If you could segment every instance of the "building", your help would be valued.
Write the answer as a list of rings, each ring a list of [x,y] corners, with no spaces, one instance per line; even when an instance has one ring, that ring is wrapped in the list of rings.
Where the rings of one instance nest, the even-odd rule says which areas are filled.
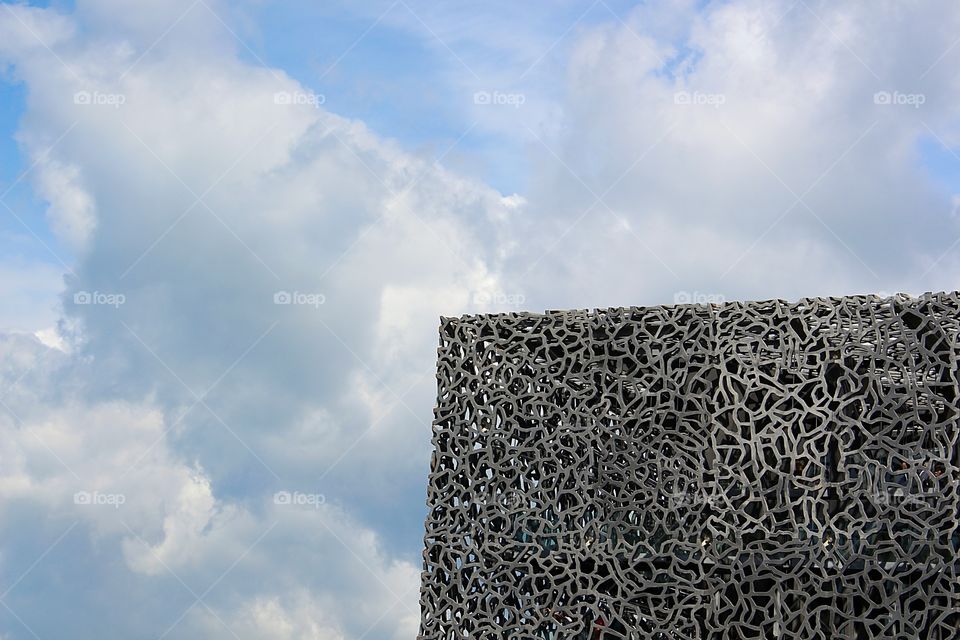
[[[863,296],[756,302],[468,316],[442,319],[421,598],[423,640],[656,638],[661,639],[894,639],[955,640],[960,634],[960,421],[960,295],[939,293],[916,298]]]

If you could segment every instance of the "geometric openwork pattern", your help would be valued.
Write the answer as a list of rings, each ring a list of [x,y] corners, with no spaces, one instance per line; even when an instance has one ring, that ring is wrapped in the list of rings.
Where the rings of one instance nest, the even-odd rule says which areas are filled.
[[[960,635],[960,519],[958,435],[960,431],[960,297],[954,293],[884,298],[865,296],[778,301],[469,316],[442,319],[421,602],[423,640],[652,638],[657,639],[899,639],[956,640]]]

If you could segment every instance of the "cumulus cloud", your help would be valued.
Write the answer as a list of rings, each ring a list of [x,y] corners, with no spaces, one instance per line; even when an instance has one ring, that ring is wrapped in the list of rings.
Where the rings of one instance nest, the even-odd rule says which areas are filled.
[[[532,253],[543,257],[533,271],[542,277],[531,295],[547,297],[553,306],[623,304],[639,299],[669,302],[674,291],[694,289],[750,298],[901,289],[908,292],[951,287],[957,261],[948,255],[931,273],[928,265],[942,255],[960,231],[950,215],[952,194],[928,179],[917,147],[936,136],[946,142],[957,125],[955,106],[960,86],[940,56],[951,49],[958,14],[934,3],[905,15],[866,3],[744,2],[708,4],[701,12],[681,3],[677,12],[646,5],[609,24],[586,29],[571,48],[565,130],[555,139],[533,129],[530,133],[541,158],[536,189],[527,197],[553,213],[546,231],[530,235],[544,240]],[[557,271],[568,277],[571,287],[550,287]],[[597,269],[585,270],[570,255],[592,260]],[[590,255],[594,246],[605,246],[603,255]],[[542,217],[534,217],[530,227],[542,226]]]
[[[357,123],[320,109],[309,90],[277,70],[251,67],[236,57],[237,44],[203,2],[188,11],[153,7],[184,27],[140,59],[153,40],[153,19],[108,21],[109,3],[81,3],[71,18],[46,10],[6,6],[4,55],[30,93],[21,140],[37,162],[31,177],[37,190],[50,204],[50,224],[79,255],[67,279],[60,336],[69,354],[36,341],[18,346],[30,353],[55,353],[59,364],[29,392],[45,396],[41,412],[10,403],[17,416],[4,423],[4,490],[11,504],[42,505],[56,515],[76,546],[110,558],[89,579],[118,604],[152,591],[197,595],[214,582],[217,589],[179,619],[183,603],[156,604],[147,616],[139,607],[116,607],[106,616],[119,628],[171,626],[170,637],[192,637],[212,619],[246,637],[408,637],[416,631],[417,554],[412,544],[399,556],[385,548],[375,530],[401,511],[408,531],[423,514],[396,499],[416,483],[407,472],[406,485],[388,479],[411,469],[423,472],[428,434],[409,407],[413,393],[427,399],[438,306],[453,310],[468,302],[466,292],[493,270],[486,217],[497,218],[506,206],[497,192],[410,156]],[[323,495],[322,509],[273,503],[277,491]],[[380,492],[368,486],[353,451],[378,464]],[[385,406],[406,407],[403,419],[385,413]],[[32,621],[25,591],[20,616]],[[300,455],[318,434],[311,456]],[[379,420],[392,429],[370,429]]]
[[[48,162],[41,156],[37,161],[44,164],[37,172],[36,191],[50,204],[48,215],[53,232],[69,245],[77,249],[84,247],[93,230],[95,223],[94,205],[88,193],[80,182],[79,168],[75,165],[64,166],[56,162]]]
[[[335,627],[329,624],[323,605],[312,600],[308,594],[299,594],[290,606],[285,606],[279,597],[259,598],[244,604],[229,617],[235,621],[233,632],[240,638],[255,638],[267,640],[342,640],[345,636]],[[203,635],[210,638],[227,637],[218,615],[204,610],[197,615],[202,619],[196,624],[203,629]]]
[[[51,534],[21,559],[2,558],[5,572],[25,572],[42,582],[59,576],[91,583],[108,607],[83,611],[80,616],[96,628],[102,625],[134,631],[138,628],[170,629],[169,637],[197,637],[291,638],[296,637],[338,638],[368,630],[391,637],[408,637],[416,632],[417,566],[386,554],[377,535],[321,495],[307,501],[299,491],[288,501],[255,497],[246,504],[217,498],[200,463],[186,461],[167,445],[167,429],[160,410],[149,398],[138,404],[120,401],[90,403],[82,375],[68,356],[27,335],[3,335],[3,414],[0,423],[0,508],[7,540],[18,530],[43,530]],[[12,591],[11,607],[38,629],[58,627],[42,620],[45,598],[30,597],[30,584]],[[172,604],[127,618],[138,599],[153,593]],[[73,554],[85,554],[91,566],[70,568]],[[69,541],[71,550],[65,559],[50,552]],[[194,600],[177,603],[184,591]],[[128,584],[132,575],[142,576],[140,583]],[[39,562],[48,554],[56,558],[48,563]],[[344,606],[363,617],[344,614]],[[215,620],[217,633],[207,633]]]

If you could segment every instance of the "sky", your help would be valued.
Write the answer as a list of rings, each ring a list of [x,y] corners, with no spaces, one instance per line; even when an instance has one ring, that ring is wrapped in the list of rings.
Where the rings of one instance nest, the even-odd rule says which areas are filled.
[[[415,638],[439,317],[462,314],[953,290],[960,270],[960,6],[951,1],[834,3],[814,0],[465,2],[250,0],[56,0],[0,3],[0,496],[0,640],[40,638],[384,639]]]

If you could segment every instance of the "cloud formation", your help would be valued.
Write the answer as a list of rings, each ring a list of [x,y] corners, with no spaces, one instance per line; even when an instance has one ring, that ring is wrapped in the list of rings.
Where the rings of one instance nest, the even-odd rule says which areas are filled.
[[[451,96],[498,90],[523,94],[522,105],[463,103],[468,120],[524,141],[529,191],[508,195],[408,151],[327,105],[327,96],[262,63],[230,26],[230,6],[214,2],[142,2],[135,13],[118,1],[86,0],[70,14],[12,4],[0,9],[0,59],[28,92],[19,138],[59,254],[40,267],[0,261],[0,282],[18,306],[29,294],[7,282],[32,273],[28,292],[59,290],[57,332],[49,332],[50,310],[14,318],[0,341],[0,537],[1,632],[12,638],[61,636],[69,619],[81,637],[137,637],[147,629],[170,638],[410,638],[414,636],[437,317],[468,312],[954,288],[957,193],[933,178],[919,145],[957,146],[956,7],[934,3],[909,13],[865,3],[757,2],[649,4],[574,25],[561,39],[537,33],[518,46],[502,33],[486,45],[504,60],[495,72],[465,53],[465,63],[484,75],[451,83]],[[430,15],[436,36],[482,58],[485,40],[449,30],[458,15]]]

